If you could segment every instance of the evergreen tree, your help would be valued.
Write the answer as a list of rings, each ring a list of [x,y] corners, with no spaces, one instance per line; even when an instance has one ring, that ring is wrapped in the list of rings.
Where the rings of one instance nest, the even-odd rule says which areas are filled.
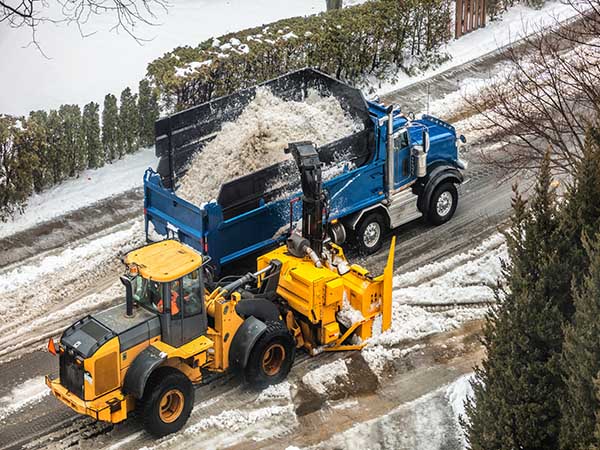
[[[52,184],[59,184],[66,176],[65,170],[66,168],[65,155],[63,151],[62,134],[63,134],[61,118],[57,110],[51,110],[48,116],[47,126],[48,140],[48,160],[50,164],[49,171],[50,169],[52,180]]]
[[[139,134],[138,127],[139,121],[137,103],[137,96],[132,94],[131,89],[128,87],[122,91],[120,99],[119,120],[119,133],[122,144],[122,148],[120,151],[120,157],[125,153],[134,153],[138,148],[138,138]]]
[[[111,162],[119,157],[119,128],[117,100],[115,96],[111,94],[106,94],[104,101],[104,106],[102,114],[102,144],[105,156],[105,160]]]
[[[139,97],[138,101],[139,119],[139,140],[140,146],[147,147],[154,145],[154,126],[155,122],[159,117],[158,95],[152,89],[147,79],[142,79],[139,84]]]
[[[29,132],[35,135],[32,144],[32,150],[35,154],[38,162],[33,171],[33,178],[34,190],[39,193],[53,184],[52,166],[49,130],[48,125],[48,115],[46,111],[40,110],[31,112],[27,121],[27,128]]]
[[[563,337],[565,291],[561,293],[561,272],[567,270],[557,249],[561,238],[555,196],[552,190],[548,156],[546,157],[538,178],[530,206],[517,194],[513,201],[513,213],[510,230],[506,234],[510,262],[504,265],[505,287],[498,292],[499,304],[486,318],[482,341],[488,353],[481,367],[476,370],[473,383],[474,397],[466,404],[467,421],[464,425],[471,448],[477,450],[510,449],[558,449],[560,411],[558,400],[563,388],[557,364],[562,347]]]
[[[594,242],[586,244],[586,252],[590,260],[590,268],[583,281],[581,288],[574,286],[574,292],[575,312],[572,324],[566,327],[565,340],[563,351],[563,365],[565,372],[565,395],[561,402],[562,411],[561,432],[561,445],[563,449],[580,450],[588,450],[592,445],[600,443],[594,436],[596,425],[596,418],[600,410],[600,402],[598,398],[594,381],[600,370],[600,233]]]
[[[4,220],[15,212],[21,210],[27,199],[33,191],[33,170],[37,163],[36,157],[30,146],[28,131],[24,126],[24,119],[0,115],[0,219]]]
[[[600,370],[600,270],[597,266],[600,255],[592,250],[586,241],[586,237],[600,236],[600,169],[600,128],[596,127],[588,130],[583,154],[575,175],[575,180],[567,195],[562,225],[566,248],[565,255],[572,273],[575,311],[572,324],[567,325],[561,364],[565,382],[565,394],[561,401],[561,407],[563,415],[561,422],[561,447],[566,450],[587,449],[592,444],[595,424],[595,415],[600,412],[600,403],[596,397],[594,379]],[[586,273],[590,274],[584,281],[583,277]]]
[[[87,168],[97,168],[104,165],[104,154],[100,138],[99,105],[93,101],[84,106],[84,109],[82,121],[83,139],[85,150],[85,154],[87,157]]]
[[[61,146],[61,151],[64,157],[64,173],[69,177],[73,177],[77,175],[86,167],[87,157],[84,152],[81,111],[78,105],[62,105],[59,109],[59,115],[61,119],[61,134],[60,138]]]

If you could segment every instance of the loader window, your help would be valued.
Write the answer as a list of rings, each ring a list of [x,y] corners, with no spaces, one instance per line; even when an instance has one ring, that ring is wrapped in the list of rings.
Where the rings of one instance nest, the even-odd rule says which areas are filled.
[[[184,303],[184,316],[187,317],[201,313],[203,304],[202,294],[203,290],[202,281],[202,277],[199,269],[197,269],[182,278],[183,295]]]
[[[145,279],[140,276],[136,276],[132,282],[133,298],[134,302],[152,311],[157,311],[160,300],[162,296],[161,294],[162,288],[161,284],[157,282]]]

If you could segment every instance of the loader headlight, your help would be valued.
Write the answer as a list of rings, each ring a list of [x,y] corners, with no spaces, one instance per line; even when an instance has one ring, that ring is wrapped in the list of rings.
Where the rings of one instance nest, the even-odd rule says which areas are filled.
[[[84,378],[85,382],[86,382],[91,385],[93,384],[93,379],[91,374],[87,371],[85,371],[84,374]]]

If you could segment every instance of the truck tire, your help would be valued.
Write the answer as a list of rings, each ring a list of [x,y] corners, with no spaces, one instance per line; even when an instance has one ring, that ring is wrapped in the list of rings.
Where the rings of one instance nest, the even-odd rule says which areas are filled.
[[[295,344],[294,339],[283,323],[279,321],[266,321],[267,328],[257,341],[250,354],[245,370],[245,381],[251,386],[257,388],[263,388],[269,385],[278,383],[284,380],[287,376],[293,363],[295,355]]]
[[[387,228],[386,222],[380,213],[376,212],[367,215],[362,219],[354,234],[355,242],[358,247],[359,252],[364,255],[369,255],[378,251],[382,245],[385,232]]]
[[[165,371],[160,369],[149,379],[142,399],[138,403],[137,408],[147,432],[156,437],[161,437],[176,432],[181,429],[188,419],[194,403],[194,390],[191,382],[184,374],[175,369]]]
[[[428,210],[427,217],[430,223],[434,225],[440,225],[451,219],[456,210],[458,202],[458,193],[456,187],[453,183],[447,182],[449,183],[442,183],[440,186],[436,187],[431,197]]]

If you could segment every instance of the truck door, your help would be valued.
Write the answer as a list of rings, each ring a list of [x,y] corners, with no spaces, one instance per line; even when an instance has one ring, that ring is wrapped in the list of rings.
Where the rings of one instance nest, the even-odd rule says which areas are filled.
[[[394,189],[400,188],[411,180],[411,170],[410,151],[408,133],[406,129],[398,131],[394,134]]]

